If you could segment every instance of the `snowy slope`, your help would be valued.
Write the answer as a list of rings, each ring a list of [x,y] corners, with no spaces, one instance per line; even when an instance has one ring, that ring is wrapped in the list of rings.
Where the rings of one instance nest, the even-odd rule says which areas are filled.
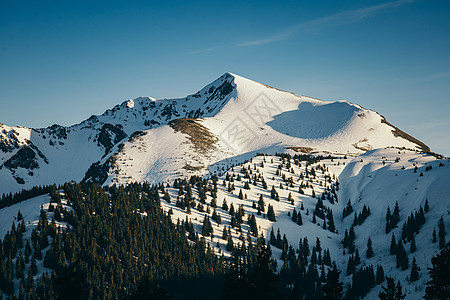
[[[289,147],[306,147],[313,151],[323,151],[357,155],[376,148],[394,146],[429,151],[427,147],[388,124],[383,117],[375,112],[344,101],[326,102],[307,97],[301,97],[269,87],[236,75],[227,74],[234,89],[229,99],[214,116],[192,119],[205,128],[205,132],[194,136],[182,132],[188,140],[180,139],[180,132],[170,131],[167,125],[144,131],[141,141],[128,141],[118,155],[122,163],[109,172],[107,183],[115,182],[123,184],[136,180],[140,181],[159,182],[173,179],[180,175],[188,176],[193,174],[204,175],[212,171],[208,166],[213,164],[223,164],[233,158],[244,160],[256,152],[273,153],[273,148],[282,153]],[[215,146],[202,152],[192,146],[196,140],[202,140],[205,134],[216,136]],[[186,170],[186,166],[194,166],[194,170]],[[142,140],[147,141],[144,146]],[[132,150],[137,148],[141,151]]]
[[[318,236],[324,249],[330,249],[331,257],[342,271],[341,279],[346,283],[352,283],[352,276],[347,276],[345,272],[350,254],[342,255],[344,249],[341,243],[345,229],[349,230],[353,221],[353,213],[342,220],[342,212],[349,199],[355,212],[361,212],[364,204],[371,209],[371,215],[360,225],[355,227],[356,235],[355,244],[361,256],[361,266],[383,266],[385,274],[401,281],[408,299],[421,299],[424,293],[425,284],[429,279],[427,271],[432,256],[439,251],[438,244],[431,243],[431,235],[440,217],[444,218],[447,230],[447,241],[450,228],[449,212],[450,208],[450,185],[450,160],[439,160],[432,156],[405,150],[391,149],[378,149],[354,158],[325,159],[309,167],[326,166],[328,170],[322,174],[319,170],[315,179],[307,179],[318,196],[332,185],[325,183],[327,176],[339,178],[340,188],[338,195],[339,202],[331,203],[325,200],[325,205],[332,209],[338,234],[322,229],[323,221],[318,217],[316,225],[312,221],[312,215],[317,199],[311,197],[312,188],[304,188],[304,195],[298,192],[299,183],[298,175],[305,172],[305,163],[300,167],[293,165],[294,174],[282,169],[282,174],[294,177],[294,187],[288,187],[276,171],[281,162],[281,158],[272,156],[254,157],[251,161],[227,170],[228,174],[235,175],[233,183],[236,189],[230,192],[221,183],[226,178],[225,174],[219,177],[217,204],[217,212],[222,218],[222,224],[213,223],[214,237],[205,237],[219,254],[230,255],[225,249],[227,242],[221,238],[223,230],[231,225],[230,215],[221,208],[223,200],[236,209],[242,204],[246,214],[244,221],[251,213],[256,216],[259,231],[267,238],[272,229],[286,235],[290,245],[297,249],[300,238],[307,237],[312,248]],[[418,211],[420,206],[424,207],[426,199],[430,202],[430,211],[425,214],[426,222],[415,236],[418,251],[410,253],[410,243],[405,243],[410,267],[414,257],[420,269],[418,281],[412,283],[408,280],[410,268],[404,271],[397,269],[395,256],[389,254],[389,250],[392,232],[397,238],[401,238],[401,227],[411,212]],[[179,194],[177,189],[169,188],[171,199],[170,203],[161,201],[165,211],[173,210],[172,221],[190,219],[194,224],[199,234],[205,214],[211,215],[212,209],[205,207],[206,212],[194,209],[189,213],[174,205]],[[263,195],[266,203],[274,206],[277,222],[271,222],[263,215],[259,216],[251,204],[258,201],[259,195]],[[237,174],[244,178],[243,168],[252,170],[253,174],[262,174],[268,186],[267,190],[263,189],[258,181],[257,187],[250,184],[250,190],[244,189],[244,184],[248,179],[236,180]],[[396,200],[400,208],[400,221],[397,228],[386,234],[385,230],[387,206],[393,209]],[[287,215],[295,209],[302,214],[303,225],[299,226]],[[374,256],[368,259],[366,255],[368,236],[373,240]],[[281,250],[272,246],[273,256],[278,259],[278,271],[284,263],[280,260]],[[280,196],[280,202],[270,199],[270,188],[275,186]],[[376,286],[365,299],[375,299],[382,286]],[[239,242],[240,231],[232,229],[232,235],[235,242]],[[247,197],[241,200],[237,197],[241,188]],[[290,192],[295,200],[293,206],[287,199]],[[250,229],[245,221],[242,228],[244,234]],[[426,166],[432,165],[432,170],[425,171]],[[209,204],[212,198],[208,196],[205,203]],[[417,165],[417,173],[413,172]],[[279,188],[280,183],[284,189]],[[264,161],[264,166],[259,165]]]
[[[355,212],[360,212],[364,204],[370,208],[372,214],[360,225],[355,227],[356,235],[355,243],[361,256],[361,265],[382,265],[386,274],[401,281],[408,299],[419,299],[423,296],[425,283],[428,279],[427,269],[430,265],[430,259],[438,250],[438,245],[431,243],[431,233],[442,215],[447,229],[447,241],[450,230],[449,210],[450,180],[450,161],[414,151],[387,148],[370,151],[358,156],[336,155],[333,159],[325,158],[316,163],[308,165],[304,160],[297,164],[292,160],[290,170],[279,156],[265,156],[243,155],[237,158],[228,158],[228,164],[213,166],[219,175],[216,212],[221,216],[221,224],[212,221],[214,235],[205,239],[214,247],[217,254],[230,255],[226,250],[226,241],[221,238],[223,230],[231,226],[231,215],[221,207],[224,200],[236,210],[241,204],[245,212],[242,230],[244,239],[249,227],[246,221],[252,213],[256,216],[258,231],[267,238],[272,230],[286,234],[289,244],[298,250],[298,243],[301,238],[307,237],[311,247],[315,244],[316,237],[320,238],[322,248],[331,250],[331,260],[335,260],[342,271],[341,280],[349,284],[353,278],[345,275],[349,254],[342,255],[343,249],[341,242],[345,229],[349,229],[353,220],[353,214],[342,220],[342,211],[349,199]],[[411,213],[424,206],[426,198],[430,203],[430,211],[425,215],[426,221],[416,236],[417,250],[414,254],[409,253],[409,243],[405,244],[410,264],[414,256],[421,270],[419,280],[412,284],[408,280],[410,269],[403,271],[396,268],[395,257],[389,254],[390,238],[392,233],[385,234],[385,218],[387,206],[393,208],[395,202],[399,202],[400,212],[399,227],[392,231],[398,239],[401,235],[401,225]],[[125,145],[122,151],[135,155],[149,146],[162,147],[148,153],[148,161],[143,161],[141,173],[136,170],[132,171],[143,176],[129,180],[146,180],[145,175],[154,171],[145,169],[149,165],[158,167],[160,157],[154,153],[177,153],[188,150],[192,145],[183,135],[168,125],[144,135],[134,137],[135,141]],[[166,189],[170,195],[170,202],[160,199],[165,212],[173,211],[172,221],[191,219],[199,234],[205,214],[211,216],[212,210],[210,204],[213,199],[208,192],[202,211],[197,205],[200,204],[197,189],[193,186],[193,192],[196,205],[190,213],[176,206],[178,191],[172,185]],[[1,229],[0,237],[4,236],[20,208],[28,226],[27,237],[38,219],[40,206],[48,207],[49,198],[46,194],[0,210]],[[324,201],[325,206],[333,211],[337,232],[333,233],[322,228],[323,221],[318,217],[316,223],[312,223],[312,213],[317,202],[316,198],[312,197],[314,191],[316,197],[335,186],[337,179],[339,183],[338,202]],[[263,195],[267,211],[267,204],[273,205],[277,221],[272,223],[265,215],[257,215],[257,209],[253,208],[253,203],[258,201],[260,195]],[[251,176],[260,175],[265,179],[268,189],[263,189],[260,179],[255,186],[252,182],[249,189],[244,188],[246,180],[244,169],[248,170]],[[302,214],[303,226],[296,225],[288,214],[295,209]],[[368,260],[365,256],[367,240],[370,235],[373,242],[374,256]],[[169,144],[157,144],[150,141],[164,138],[168,134],[178,137]],[[280,260],[281,250],[272,246],[273,256],[278,262],[278,271],[284,263]],[[229,191],[227,186],[226,173],[233,177],[234,191]],[[271,186],[275,187],[280,197],[280,202],[270,198]],[[241,232],[232,228],[231,233],[235,243],[240,242]],[[381,286],[376,286],[365,299],[375,299]],[[293,177],[293,185],[289,186],[283,179],[283,174],[286,178]],[[303,194],[298,191],[301,183],[308,183],[309,187],[303,189]],[[306,171],[314,168],[316,176],[306,176]],[[182,154],[178,157],[174,157],[174,164],[186,157]],[[245,195],[244,199],[239,199],[238,194],[241,189]],[[287,200],[290,193],[293,198],[293,205]],[[275,152],[280,149],[272,148],[266,152]],[[237,165],[240,160],[249,160],[243,164]],[[298,152],[287,150],[292,156]],[[123,166],[125,170],[134,166]],[[234,163],[235,167],[225,167]],[[125,161],[117,160],[121,165]]]
[[[425,283],[429,280],[427,270],[431,265],[430,258],[438,252],[438,245],[431,243],[433,229],[438,229],[437,225],[439,218],[443,217],[447,228],[449,228],[450,196],[450,160],[438,160],[433,156],[395,149],[380,149],[363,154],[356,158],[344,169],[339,178],[342,188],[339,196],[343,201],[339,204],[344,205],[349,199],[356,211],[361,211],[363,204],[370,206],[371,214],[364,224],[355,228],[356,236],[356,246],[364,252],[367,247],[367,237],[371,237],[374,245],[378,250],[372,258],[368,259],[365,263],[376,263],[383,266],[385,273],[401,281],[408,295],[408,299],[421,299],[424,293]],[[405,245],[408,255],[410,266],[414,256],[421,269],[421,276],[417,282],[412,283],[407,280],[410,270],[402,271],[395,268],[395,256],[389,255],[390,240],[393,232],[397,239],[401,237],[401,231],[402,225],[411,213],[419,210],[420,206],[424,207],[427,198],[430,204],[430,212],[426,214],[426,222],[416,236],[417,251],[412,255],[409,250],[410,242]],[[400,221],[397,228],[387,235],[385,234],[386,212],[388,206],[392,209],[397,201],[400,208]],[[350,227],[353,217],[349,216],[340,225],[339,231]],[[377,297],[379,288],[368,295],[368,299]],[[426,171],[427,166],[431,166],[432,170]],[[413,171],[417,166],[417,172]]]
[[[0,123],[0,194],[17,191],[37,185],[60,183],[68,181],[99,181],[109,183],[125,183],[135,180],[142,181],[159,182],[193,174],[203,175],[213,171],[210,166],[223,164],[233,158],[242,159],[257,152],[285,151],[285,147],[304,147],[310,151],[327,151],[332,153],[361,154],[368,150],[389,146],[394,146],[429,151],[426,146],[389,124],[377,113],[344,101],[327,102],[282,91],[230,73],[226,73],[196,93],[185,98],[160,100],[144,97],[126,101],[98,116],[92,116],[79,124],[68,127],[53,125],[47,128],[31,129],[20,127],[9,127]],[[189,124],[185,119],[193,120],[194,124]]]

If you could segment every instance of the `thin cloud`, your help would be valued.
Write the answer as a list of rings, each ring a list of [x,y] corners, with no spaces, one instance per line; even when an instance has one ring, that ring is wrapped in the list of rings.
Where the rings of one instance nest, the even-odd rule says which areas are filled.
[[[428,77],[422,79],[422,81],[429,82],[427,81],[432,81],[447,77],[449,77],[450,75],[450,71],[448,71],[446,72],[440,73],[432,75]]]
[[[270,43],[285,40],[301,31],[310,32],[319,30],[324,28],[357,22],[374,15],[384,10],[395,8],[415,1],[417,0],[398,0],[377,5],[354,10],[349,10],[338,13],[314,20],[298,24],[294,26],[274,34],[265,38],[238,44],[237,46],[256,46]]]
[[[216,50],[219,47],[209,47],[211,48],[199,49],[201,50],[195,50],[188,53],[192,54],[200,54]]]

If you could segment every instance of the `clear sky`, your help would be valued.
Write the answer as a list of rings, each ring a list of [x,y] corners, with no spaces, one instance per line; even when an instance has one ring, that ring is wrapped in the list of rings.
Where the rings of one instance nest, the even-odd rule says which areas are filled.
[[[450,0],[346,1],[116,1],[14,1],[0,0],[0,123],[42,128],[51,124],[72,125],[128,99],[143,96],[159,98],[182,97],[195,92],[227,71],[285,90],[325,100],[345,99],[377,111],[395,125],[429,145],[433,151],[450,156]]]

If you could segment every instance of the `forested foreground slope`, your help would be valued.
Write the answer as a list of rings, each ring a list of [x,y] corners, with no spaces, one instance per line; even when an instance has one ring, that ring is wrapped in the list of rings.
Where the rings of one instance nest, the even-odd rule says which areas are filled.
[[[291,299],[330,297],[342,287],[342,296],[351,299],[361,297],[376,298],[383,287],[388,287],[385,277],[392,277],[409,299],[423,298],[430,277],[427,269],[432,266],[431,259],[446,247],[449,228],[449,161],[413,151],[390,148],[371,151],[356,157],[343,155],[287,153],[268,155],[259,154],[244,162],[222,169],[214,176],[182,178],[163,184],[134,183],[125,186],[67,183],[59,187],[49,186],[13,197],[5,196],[0,211],[2,242],[0,284],[4,298],[13,295],[19,298],[124,298],[148,295],[179,299],[250,298],[259,299],[263,296]]]

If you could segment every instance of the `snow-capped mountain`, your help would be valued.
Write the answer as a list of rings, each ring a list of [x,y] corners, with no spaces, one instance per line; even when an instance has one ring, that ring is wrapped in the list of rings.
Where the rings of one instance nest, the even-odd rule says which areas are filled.
[[[357,155],[373,149],[391,146],[408,148],[420,151],[430,151],[427,146],[390,124],[378,113],[345,101],[327,102],[282,91],[230,73],[226,73],[196,93],[185,98],[157,100],[147,97],[128,100],[98,116],[94,116],[76,125],[65,127],[57,125],[36,129],[0,125],[0,194],[14,192],[37,185],[78,181],[97,181],[103,183],[125,183],[133,181],[143,181],[158,182],[192,174],[203,175],[220,171],[226,164],[238,162],[258,152],[274,153],[284,151],[288,148],[309,152],[325,152]]]
[[[382,267],[384,274],[400,281],[409,300],[423,297],[432,256],[438,253],[449,232],[450,161],[432,152],[426,145],[391,124],[379,113],[345,101],[328,102],[279,90],[230,73],[226,74],[187,98],[158,100],[144,97],[126,101],[101,114],[69,127],[55,125],[45,128],[33,129],[0,125],[0,193],[14,193],[37,185],[60,184],[71,181],[126,185],[133,182],[168,183],[152,187],[163,210],[176,225],[183,220],[210,245],[213,253],[229,258],[232,253],[229,247],[249,239],[252,243],[260,233],[270,242],[276,271],[280,274],[297,266],[286,255],[300,259],[301,248],[312,249],[309,267],[324,274],[332,265],[324,262],[326,252],[341,271],[340,277],[349,298],[356,297],[376,298],[383,282],[373,283],[362,292],[354,289],[361,284],[355,278],[367,276],[356,273],[372,268]],[[40,226],[43,210],[52,218],[56,213],[51,203],[58,199],[62,208],[72,210],[72,201],[65,186],[57,191],[35,197],[26,197],[4,204],[0,210],[0,240],[9,234],[11,223],[18,220],[20,210],[25,225],[25,238],[33,237],[32,231]],[[44,259],[37,259],[38,277],[53,271]],[[279,231],[286,238],[283,245],[272,240],[271,233]],[[11,278],[16,294],[20,294],[21,278]],[[57,225],[66,228],[70,225],[67,218],[59,216]],[[213,220],[210,233],[202,232],[207,218]],[[148,215],[145,206],[133,209],[140,217]],[[392,251],[391,239],[394,235],[401,250]],[[413,265],[418,266],[417,278],[411,278]],[[407,265],[399,265],[401,254],[407,257]],[[391,211],[394,216],[397,207],[397,220],[390,225]],[[287,288],[295,290],[293,283],[285,281]],[[374,251],[368,255],[369,239]],[[186,234],[192,243],[194,232]],[[86,195],[81,192],[76,196],[83,200]],[[42,249],[45,257],[51,246]],[[236,214],[241,214],[241,221],[236,221]],[[439,231],[439,243],[434,235]],[[352,242],[347,241],[353,232]]]

